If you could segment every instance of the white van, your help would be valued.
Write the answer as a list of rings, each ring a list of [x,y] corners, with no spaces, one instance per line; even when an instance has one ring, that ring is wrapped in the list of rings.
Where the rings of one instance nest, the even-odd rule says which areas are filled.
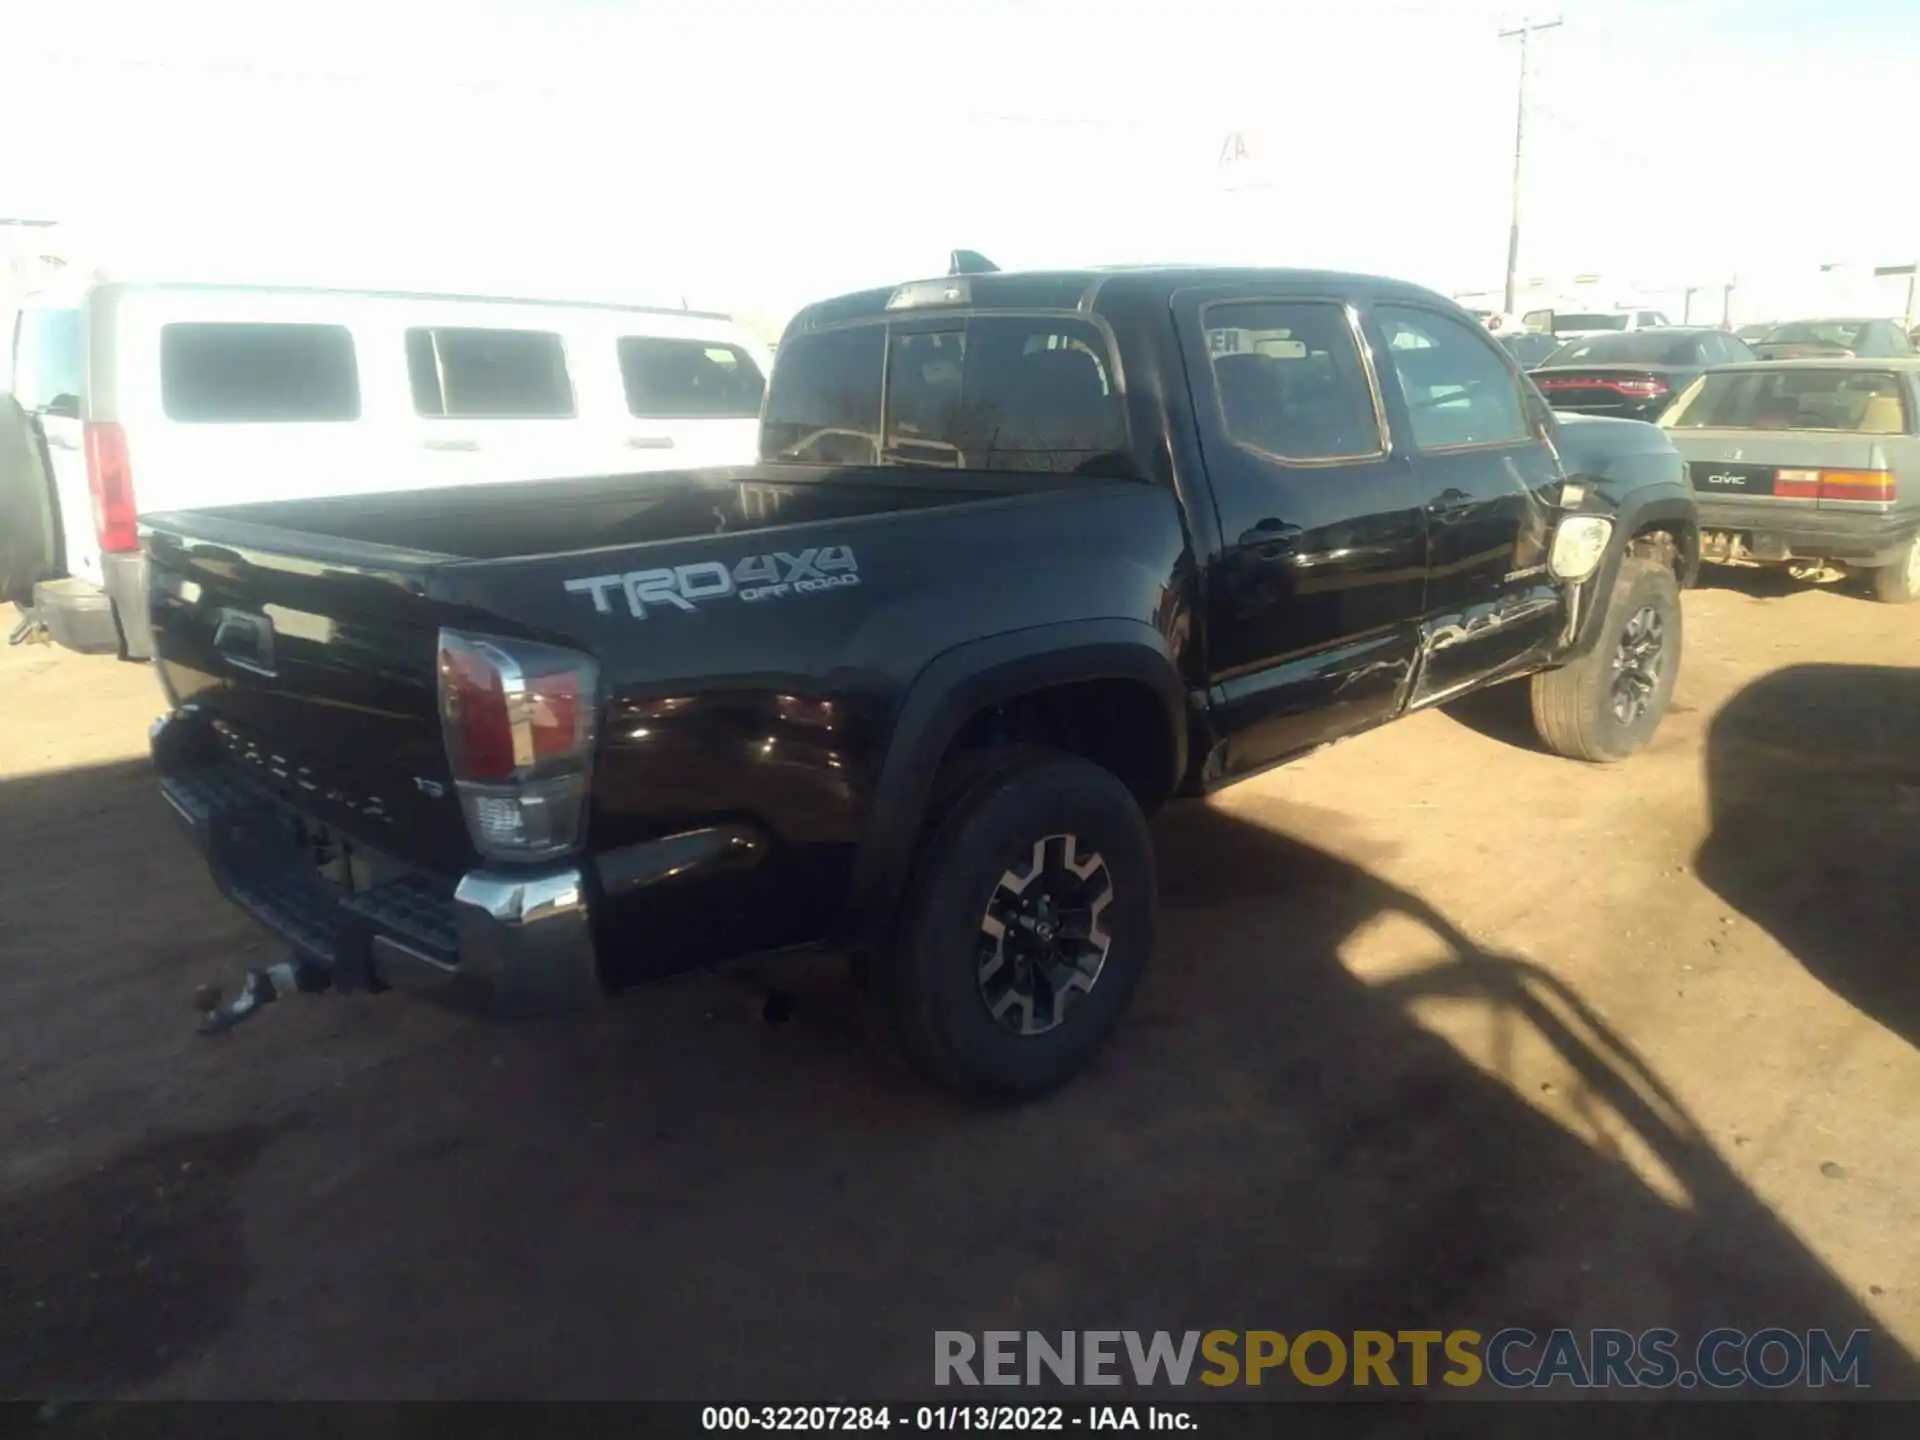
[[[0,473],[0,527],[16,530],[12,550],[35,549],[29,560],[7,559],[1,579],[63,645],[143,659],[150,650],[137,514],[242,502],[746,463],[756,457],[757,421],[771,354],[756,336],[724,315],[677,310],[423,294],[82,280],[47,282],[23,299],[7,339],[15,421],[38,433],[51,496],[44,540],[25,542],[29,482],[14,474],[24,447],[0,438],[9,473]]]
[[[1569,307],[1565,309],[1543,309],[1528,311],[1521,317],[1524,328],[1550,334],[1563,341],[1587,338],[1599,335],[1668,327],[1671,323],[1662,311],[1651,309],[1617,308],[1603,311],[1585,310]]]

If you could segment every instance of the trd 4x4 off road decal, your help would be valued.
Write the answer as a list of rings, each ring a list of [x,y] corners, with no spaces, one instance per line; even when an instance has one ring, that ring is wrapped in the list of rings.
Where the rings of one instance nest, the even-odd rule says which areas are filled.
[[[611,595],[621,593],[633,618],[645,619],[650,605],[693,612],[699,603],[734,597],[746,602],[757,602],[859,585],[857,559],[849,546],[825,546],[792,553],[782,552],[746,557],[731,567],[716,561],[577,578],[564,582],[568,593],[591,595],[596,610],[603,614],[615,613]]]

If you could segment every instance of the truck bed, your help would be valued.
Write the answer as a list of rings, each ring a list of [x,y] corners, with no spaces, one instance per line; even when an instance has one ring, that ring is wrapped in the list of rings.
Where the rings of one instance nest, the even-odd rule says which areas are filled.
[[[145,516],[142,523],[153,533],[181,532],[250,549],[290,549],[343,561],[364,560],[409,571],[429,568],[453,560],[495,560],[617,547],[927,508],[1036,489],[1036,476],[897,467],[855,470],[785,464],[501,484],[258,503]],[[1062,474],[1042,478],[1045,489],[1094,483]]]
[[[1034,586],[1057,587],[1072,612],[1152,620],[1184,541],[1175,497],[1155,484],[1026,473],[779,465],[256,504],[146,517],[159,678],[208,739],[200,759],[219,772],[237,770],[372,851],[392,851],[449,880],[475,865],[445,755],[436,686],[440,629],[560,645],[594,657],[602,669],[603,741],[590,824],[596,852],[641,842],[664,827],[691,828],[782,806],[799,817],[782,838],[829,872],[845,862],[894,704],[918,670],[953,645],[1032,624]],[[640,604],[631,576],[694,577],[687,602]],[[835,716],[831,738],[781,716],[802,701]]]

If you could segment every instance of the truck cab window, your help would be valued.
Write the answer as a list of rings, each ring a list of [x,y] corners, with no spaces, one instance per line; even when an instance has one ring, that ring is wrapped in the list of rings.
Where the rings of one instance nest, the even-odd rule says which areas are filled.
[[[1488,339],[1460,321],[1431,310],[1380,304],[1374,311],[1404,397],[1416,446],[1423,450],[1518,442],[1529,435],[1525,414],[1512,372]]]
[[[894,332],[888,374],[888,432],[885,459],[897,463],[932,463],[977,469],[1131,476],[1124,404],[1113,379],[1104,338],[1095,326],[1074,318],[1024,318],[976,315],[957,325],[932,331],[902,330]]]
[[[1206,309],[1203,324],[1226,432],[1237,443],[1282,460],[1307,461],[1363,457],[1382,453],[1383,445],[1372,389],[1344,306],[1328,301],[1274,301],[1215,305]]]
[[[880,415],[886,336],[884,325],[865,325],[793,336],[782,342],[769,388],[761,427],[761,454],[765,460],[848,465],[878,464]]]

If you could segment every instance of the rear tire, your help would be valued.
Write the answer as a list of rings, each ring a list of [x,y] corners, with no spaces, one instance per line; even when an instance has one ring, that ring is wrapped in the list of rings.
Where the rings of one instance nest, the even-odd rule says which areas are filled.
[[[1600,621],[1601,640],[1588,655],[1564,667],[1535,675],[1530,685],[1535,728],[1545,746],[1560,756],[1596,763],[1613,763],[1631,756],[1649,743],[1668,707],[1682,656],[1683,616],[1677,579],[1667,565],[1646,556],[1630,555],[1624,561]]]
[[[1920,598],[1920,533],[1910,541],[1902,560],[1894,564],[1875,568],[1871,573],[1873,597],[1880,602],[1895,604],[1909,603]]]
[[[1038,1096],[1088,1065],[1129,1005],[1152,951],[1157,908],[1155,864],[1144,816],[1131,793],[1114,774],[1078,757],[1024,747],[978,771],[944,811],[922,849],[891,942],[873,974],[899,1051],[927,1078],[964,1093],[1005,1097]]]

